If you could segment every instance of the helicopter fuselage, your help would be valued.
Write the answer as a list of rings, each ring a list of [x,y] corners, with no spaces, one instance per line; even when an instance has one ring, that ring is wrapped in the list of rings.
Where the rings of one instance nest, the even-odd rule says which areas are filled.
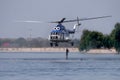
[[[65,28],[66,27],[61,24],[59,24],[55,27],[54,27],[49,36],[49,40],[53,43],[57,43],[56,44],[60,42],[68,42],[72,41],[72,37],[71,39],[70,34],[74,34],[75,32],[75,30],[68,30]]]

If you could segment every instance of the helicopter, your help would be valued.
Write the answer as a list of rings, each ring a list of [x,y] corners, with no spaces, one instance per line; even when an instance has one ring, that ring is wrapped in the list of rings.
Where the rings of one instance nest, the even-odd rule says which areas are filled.
[[[57,23],[57,26],[53,27],[53,29],[50,33],[49,38],[50,42],[50,46],[52,47],[55,46],[53,45],[58,46],[58,43],[63,42],[61,43],[66,42],[71,44],[71,46],[74,46],[74,43],[73,38],[70,37],[71,34],[75,34],[77,27],[79,27],[81,24],[79,21],[89,20],[103,18],[112,17],[110,16],[103,16],[101,17],[97,17],[89,18],[79,19],[77,16],[77,19],[71,20],[66,20],[66,18],[64,18],[59,21],[49,22],[52,23]],[[66,29],[64,25],[62,25],[62,23],[75,22],[76,20],[77,24],[74,24],[73,29],[72,30]]]
[[[62,23],[69,22],[70,22],[70,20],[69,21],[65,21],[66,18],[64,18],[59,21],[51,22],[52,23],[57,23],[57,26],[53,27],[52,31],[51,31],[48,39],[50,40],[50,45],[51,47],[55,46],[53,45],[58,46],[58,43],[62,42],[63,43],[64,42],[71,43],[72,47],[74,44],[74,43],[71,37],[70,36],[70,35],[75,33],[76,29],[76,27],[80,26],[82,24],[79,23],[79,19],[77,16],[77,24],[74,25],[73,30],[71,30],[65,29],[67,28],[63,25],[62,24]],[[71,21],[71,22],[75,22],[73,21]]]
[[[79,19],[77,16],[77,19],[70,20],[66,20],[66,18],[62,18],[60,21],[46,22],[49,23],[56,23],[58,24],[54,27],[53,28],[51,32],[50,33],[48,40],[50,41],[50,45],[51,47],[56,46],[54,47],[60,46],[57,44],[61,42],[62,43],[67,42],[65,43],[70,43],[72,47],[73,45],[74,47],[74,41],[72,36],[71,38],[72,33],[74,35],[76,31],[77,27],[79,27],[81,25],[80,21],[90,20],[102,18],[112,17],[110,16],[102,16],[100,17],[95,17],[89,18],[85,18]],[[73,29],[72,30],[66,29],[66,27],[62,24],[65,23],[69,23],[70,22],[77,22],[77,24],[74,24]],[[20,22],[35,23],[41,23],[41,21],[18,21],[16,22]]]

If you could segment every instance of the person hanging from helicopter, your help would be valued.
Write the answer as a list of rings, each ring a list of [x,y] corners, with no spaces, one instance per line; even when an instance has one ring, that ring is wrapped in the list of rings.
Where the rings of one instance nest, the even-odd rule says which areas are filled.
[[[66,48],[66,61],[68,58],[69,49],[67,48]]]

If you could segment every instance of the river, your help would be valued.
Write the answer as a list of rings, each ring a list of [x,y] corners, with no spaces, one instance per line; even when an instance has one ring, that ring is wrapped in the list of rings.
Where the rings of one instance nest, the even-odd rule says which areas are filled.
[[[73,53],[69,53],[68,60],[65,59],[65,53],[58,52],[51,53],[53,52],[44,53],[46,52],[38,53],[33,53],[35,52],[27,53],[14,53],[10,52],[12,53],[0,53],[0,80],[119,80],[120,78],[120,55],[114,54],[89,54]]]

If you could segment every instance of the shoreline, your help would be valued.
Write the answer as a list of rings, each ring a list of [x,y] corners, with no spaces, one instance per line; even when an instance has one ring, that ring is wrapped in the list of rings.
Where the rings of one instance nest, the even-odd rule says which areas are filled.
[[[88,51],[85,53],[92,54],[117,54],[117,51],[114,49],[92,49]]]
[[[0,52],[65,52],[66,50],[66,48],[61,48],[59,47],[55,48],[57,47],[50,48],[52,47],[47,47],[43,48],[0,48]],[[78,48],[68,48],[69,50],[69,52],[79,52]]]
[[[0,48],[0,52],[66,52],[66,48],[58,47],[45,47],[41,48]],[[88,54],[117,54],[116,50],[114,49],[92,49],[88,51],[79,51],[79,49],[77,48],[68,48],[69,50],[69,52],[79,52],[85,54],[83,53]]]

